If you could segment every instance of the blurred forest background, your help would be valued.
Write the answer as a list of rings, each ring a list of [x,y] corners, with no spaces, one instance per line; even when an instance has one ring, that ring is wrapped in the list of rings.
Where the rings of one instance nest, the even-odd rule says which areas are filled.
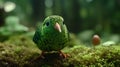
[[[115,39],[117,38],[118,42],[120,38],[120,4],[120,0],[0,0],[0,25],[1,27],[4,26],[6,21],[5,20],[7,17],[14,16],[20,19],[20,24],[22,24],[30,28],[35,28],[38,23],[43,21],[45,17],[49,16],[50,15],[61,15],[64,19],[67,26],[70,32],[78,34],[81,33],[80,35],[81,37],[84,35],[87,37],[85,33],[90,34],[98,34],[106,37],[107,38],[112,35],[116,35],[112,38]]]

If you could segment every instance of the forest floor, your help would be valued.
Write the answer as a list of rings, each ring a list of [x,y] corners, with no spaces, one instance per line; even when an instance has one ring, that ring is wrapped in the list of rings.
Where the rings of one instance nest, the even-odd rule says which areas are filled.
[[[68,54],[69,54],[69,56],[65,58],[61,57],[59,53],[57,52],[55,52],[47,53],[43,55],[44,57],[41,56],[41,49],[40,51],[34,43],[33,43],[32,39],[26,36],[22,35],[18,36],[16,36],[10,37],[10,39],[4,42],[1,42],[0,45],[0,67],[87,67],[85,66],[94,67],[120,67],[120,44],[118,44],[111,46],[104,46],[100,45],[95,47],[96,48],[90,47],[85,46],[81,44],[80,44],[73,46],[65,47],[62,51],[63,53]]]

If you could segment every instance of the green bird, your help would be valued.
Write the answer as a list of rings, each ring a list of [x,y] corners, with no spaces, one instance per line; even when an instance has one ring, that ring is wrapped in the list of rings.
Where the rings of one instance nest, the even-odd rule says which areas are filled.
[[[59,51],[61,54],[62,55],[65,57],[66,57],[65,54],[62,53],[61,50],[62,49],[67,46],[66,44],[69,40],[69,35],[66,25],[64,24],[64,20],[61,16],[55,15],[51,15],[53,16],[49,16],[46,18],[45,19],[43,22],[43,24],[37,28],[35,33],[33,37],[34,44],[35,42],[36,44],[40,50],[42,50],[44,52]]]

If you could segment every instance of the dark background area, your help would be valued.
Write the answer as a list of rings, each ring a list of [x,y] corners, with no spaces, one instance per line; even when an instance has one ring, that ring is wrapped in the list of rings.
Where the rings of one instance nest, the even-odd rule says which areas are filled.
[[[37,22],[41,22],[45,19],[44,18],[50,15],[61,15],[64,19],[67,26],[70,32],[77,33],[78,33],[85,30],[92,30],[96,33],[102,34],[103,32],[105,33],[116,34],[120,34],[119,27],[120,29],[120,0],[1,0],[0,3],[0,26],[3,26],[5,22],[4,23],[5,18],[12,15],[17,16],[19,17],[21,22],[20,23],[30,27],[37,27],[35,26],[39,23]],[[4,9],[4,4],[8,2],[11,2],[15,4],[15,9],[9,12],[6,12]],[[9,8],[9,5],[8,6]]]

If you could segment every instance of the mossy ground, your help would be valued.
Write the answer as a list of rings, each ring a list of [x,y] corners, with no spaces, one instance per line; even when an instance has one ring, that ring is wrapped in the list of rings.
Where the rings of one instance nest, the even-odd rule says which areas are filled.
[[[74,46],[70,46],[63,49],[62,51],[65,53],[70,55],[70,56],[66,58],[62,58],[57,52],[55,53],[47,53],[43,55],[45,57],[43,58],[40,56],[41,52],[37,47],[32,41],[32,39],[24,35],[19,35],[21,36],[14,36],[12,37],[8,40],[4,42],[0,43],[0,66],[5,67],[87,67],[85,66],[94,67],[119,67],[120,65],[120,45],[108,46],[96,46],[95,48],[91,47],[83,46],[85,45],[79,44]],[[69,42],[68,44],[70,44]],[[74,44],[73,42],[72,44]]]

